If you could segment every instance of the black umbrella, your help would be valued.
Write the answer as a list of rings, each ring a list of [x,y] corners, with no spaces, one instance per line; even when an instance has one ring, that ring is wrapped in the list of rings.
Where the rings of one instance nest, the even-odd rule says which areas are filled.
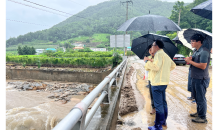
[[[192,28],[193,29],[183,29],[183,30],[178,32],[178,36],[179,40],[183,43],[183,45],[193,50],[195,49],[193,48],[192,48],[190,43],[191,41],[190,39],[192,35],[197,34],[201,34],[204,38],[203,45],[201,45],[209,49],[210,51],[212,47],[212,33],[209,32],[204,30]]]
[[[163,49],[168,55],[172,60],[174,56],[177,53],[178,49],[168,37],[166,36],[154,34],[149,33],[151,34],[147,34],[143,36],[137,38],[132,41],[132,45],[131,50],[132,51],[141,59],[145,58],[144,57],[144,56],[148,56],[150,55],[148,50],[148,46],[152,44],[156,40],[160,40],[164,43],[164,47]]]
[[[181,29],[178,25],[171,20],[165,17],[157,15],[152,15],[148,14],[150,15],[146,15],[132,18],[128,20],[120,26],[118,30],[116,31],[148,31],[152,32],[161,31],[180,31]]]
[[[183,45],[183,44],[179,39],[177,35],[174,39],[171,40],[174,41],[176,43]]]
[[[209,1],[206,1],[202,3],[191,9],[191,11],[197,15],[198,15],[205,18],[212,20],[212,0],[207,0]]]

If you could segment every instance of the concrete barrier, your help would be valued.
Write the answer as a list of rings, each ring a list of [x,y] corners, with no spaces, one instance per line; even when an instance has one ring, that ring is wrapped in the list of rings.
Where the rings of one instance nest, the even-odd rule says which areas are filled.
[[[75,82],[87,83],[98,84],[108,75],[113,71],[111,70],[100,73],[92,72],[80,72],[64,71],[50,70],[46,70],[22,69],[8,69],[7,67],[6,72],[6,77],[7,79],[20,80],[27,80],[31,79],[36,80],[45,80],[56,81]]]

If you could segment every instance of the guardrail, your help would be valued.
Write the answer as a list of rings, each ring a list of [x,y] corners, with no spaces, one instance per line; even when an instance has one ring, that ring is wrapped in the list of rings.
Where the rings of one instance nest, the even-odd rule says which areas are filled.
[[[105,77],[103,81],[94,89],[79,103],[72,109],[71,110],[69,114],[57,124],[53,130],[85,130],[88,125],[89,124],[97,109],[102,102],[109,103],[110,101],[110,94],[108,94],[111,86],[114,84],[115,85],[117,85],[117,80],[115,79],[121,75],[121,72],[126,63],[127,59],[124,59],[121,64],[116,67],[109,75]],[[95,99],[99,94],[100,92],[101,94],[100,96],[91,109],[88,113],[87,115],[87,112],[88,108]]]

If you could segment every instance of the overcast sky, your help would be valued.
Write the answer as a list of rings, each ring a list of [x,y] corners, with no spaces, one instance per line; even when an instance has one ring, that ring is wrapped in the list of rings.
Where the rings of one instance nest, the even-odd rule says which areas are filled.
[[[31,3],[30,2],[32,2],[61,11],[69,13],[73,15],[83,10],[89,6],[92,6],[97,4],[109,0],[26,0],[6,0],[6,39],[8,39],[11,37],[17,37],[17,36],[25,34],[29,32],[35,32],[35,31],[47,29],[57,24],[71,16],[71,15],[67,15],[63,16],[62,17],[63,13],[59,13],[56,11],[52,11],[51,9],[47,9]],[[46,10],[53,12],[58,14],[55,14],[37,9],[34,8],[34,7]],[[174,2],[178,0],[162,0],[165,1]],[[182,0],[185,2],[191,2],[194,0]],[[14,22],[17,21],[28,22],[26,23],[16,22]],[[11,1],[19,2],[15,3]],[[35,24],[41,24],[39,25],[33,25]],[[27,24],[27,23],[33,23],[31,24]],[[10,20],[16,20],[12,21]],[[20,3],[22,4],[17,4]],[[24,4],[26,5],[21,5]],[[24,6],[27,5],[29,6]],[[33,7],[28,7],[31,6]]]

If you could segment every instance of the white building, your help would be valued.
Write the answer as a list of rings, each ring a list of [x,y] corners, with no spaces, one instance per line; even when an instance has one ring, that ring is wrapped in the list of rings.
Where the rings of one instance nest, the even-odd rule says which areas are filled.
[[[36,53],[36,55],[38,55],[42,53],[44,53],[42,52],[46,49],[35,49]]]
[[[89,48],[93,51],[106,51],[106,48]]]
[[[81,42],[77,42],[72,44],[73,45],[76,47],[84,47],[84,43],[83,45]]]

